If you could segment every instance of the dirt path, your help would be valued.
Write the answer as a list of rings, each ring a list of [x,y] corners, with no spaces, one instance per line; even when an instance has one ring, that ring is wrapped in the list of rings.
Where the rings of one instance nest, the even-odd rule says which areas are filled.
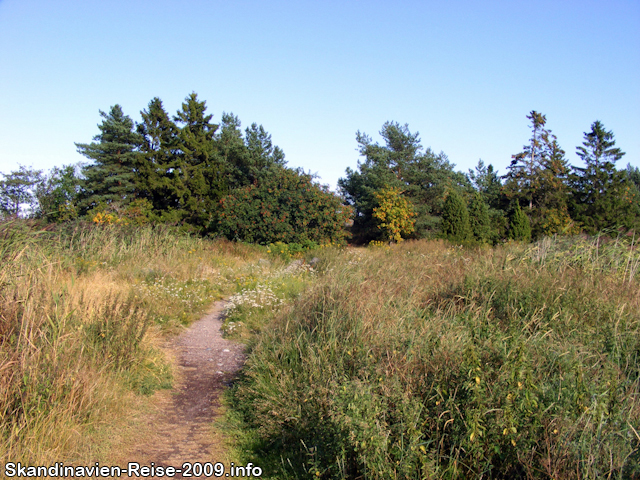
[[[180,468],[184,462],[226,462],[222,440],[216,436],[212,428],[212,423],[219,414],[220,403],[219,398],[223,390],[236,376],[244,361],[244,346],[222,338],[222,313],[224,302],[220,301],[215,304],[211,312],[193,324],[183,333],[169,344],[168,349],[174,355],[178,366],[175,387],[158,400],[156,413],[146,421],[144,440],[133,448],[128,457],[143,465],[160,465]],[[179,473],[173,478],[183,478]]]

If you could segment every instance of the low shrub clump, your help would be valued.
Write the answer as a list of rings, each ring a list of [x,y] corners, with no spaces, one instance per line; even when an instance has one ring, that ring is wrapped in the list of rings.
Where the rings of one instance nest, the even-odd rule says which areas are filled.
[[[535,251],[517,243],[494,249],[452,248],[440,242],[407,242],[384,249],[350,250],[325,260],[324,275],[259,335],[249,357],[243,380],[235,386],[230,404],[246,433],[243,445],[246,455],[279,478],[525,478],[634,478],[640,475],[640,296],[636,277],[614,274],[608,269],[590,269],[588,262],[574,263],[541,262]]]

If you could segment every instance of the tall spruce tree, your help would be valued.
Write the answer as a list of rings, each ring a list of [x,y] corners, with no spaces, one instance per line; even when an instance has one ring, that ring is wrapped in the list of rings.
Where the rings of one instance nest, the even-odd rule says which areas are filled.
[[[186,188],[180,175],[180,158],[179,129],[164,108],[161,100],[156,97],[150,101],[147,109],[141,112],[142,123],[138,125],[137,129],[143,140],[141,149],[142,157],[140,170],[143,175],[143,187],[146,197],[150,199],[155,210],[161,213],[165,217],[176,219],[180,217],[180,199],[186,197]]]
[[[141,136],[134,130],[134,122],[124,114],[120,105],[115,104],[108,113],[100,111],[100,116],[104,119],[98,126],[100,133],[93,138],[94,142],[87,144],[76,143],[77,151],[94,162],[82,168],[82,174],[84,178],[82,195],[79,204],[83,212],[101,203],[108,204],[118,203],[126,205],[141,194],[140,156]]]
[[[606,130],[601,121],[595,121],[591,127],[591,132],[584,132],[584,141],[582,145],[577,147],[577,154],[585,164],[585,168],[573,167],[574,172],[571,177],[573,200],[573,211],[576,219],[582,223],[586,231],[590,233],[596,233],[603,229],[623,226],[629,228],[633,225],[637,217],[637,205],[633,200],[633,188],[625,171],[617,171],[614,164],[626,154],[616,147],[613,133]]]
[[[214,136],[219,126],[211,123],[212,115],[206,115],[206,101],[199,101],[196,93],[191,93],[184,101],[174,120],[180,126],[179,139],[179,154],[177,168],[179,180],[185,187],[179,200],[187,221],[198,228],[204,228],[210,223],[216,203],[228,192],[227,166],[218,155]]]

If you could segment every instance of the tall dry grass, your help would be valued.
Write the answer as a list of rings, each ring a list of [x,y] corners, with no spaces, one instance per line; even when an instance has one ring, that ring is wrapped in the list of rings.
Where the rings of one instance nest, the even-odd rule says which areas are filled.
[[[82,464],[103,458],[109,446],[109,429],[125,418],[134,395],[148,394],[171,385],[171,370],[157,346],[162,335],[178,330],[198,316],[223,294],[234,290],[237,277],[256,256],[256,249],[226,242],[213,242],[187,236],[165,228],[107,228],[78,224],[41,229],[27,222],[15,221],[0,225],[0,464],[19,461],[33,465],[62,461]]]
[[[612,250],[606,265],[588,261],[550,261],[568,247],[559,244],[528,246],[512,244],[494,249],[464,249],[439,242],[406,242],[393,248],[350,250],[323,260],[324,276],[259,336],[247,362],[244,379],[233,392],[230,403],[244,430],[243,444],[247,457],[278,478],[580,478],[638,478],[640,471],[640,298],[637,275],[630,277],[629,245],[621,245],[617,261]],[[538,249],[548,249],[542,261]]]

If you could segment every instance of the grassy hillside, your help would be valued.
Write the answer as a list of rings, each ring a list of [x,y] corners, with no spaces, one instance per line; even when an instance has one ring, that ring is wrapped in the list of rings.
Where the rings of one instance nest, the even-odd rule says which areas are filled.
[[[577,238],[563,241],[545,240],[533,245],[510,244],[494,249],[468,250],[438,242],[407,242],[391,248],[349,249],[337,253],[325,252],[318,266],[322,274],[306,294],[282,311],[255,341],[242,379],[228,400],[239,429],[245,456],[278,478],[604,478],[638,478],[640,471],[640,295],[638,280],[639,251],[629,244]]]
[[[171,385],[171,369],[158,346],[161,337],[178,331],[224,295],[234,292],[249,272],[255,272],[258,258],[265,255],[264,249],[226,242],[205,241],[162,228],[99,227],[83,224],[39,230],[36,226],[20,221],[0,224],[0,463],[21,461],[31,464],[49,464],[55,461],[85,463],[102,458],[109,447],[111,435],[127,417],[128,408],[137,397]]]
[[[230,436],[237,439],[237,465],[252,461],[273,478],[637,478],[640,474],[640,254],[632,243],[584,239],[544,240],[533,245],[508,244],[494,249],[465,249],[440,242],[413,242],[363,249],[324,248],[309,253],[283,243],[264,247],[198,239],[165,228],[101,227],[79,224],[41,230],[23,221],[0,224],[0,461],[88,463],[108,458],[115,431],[126,422],[136,400],[172,384],[172,371],[158,344],[161,338],[177,333],[222,296],[230,298],[224,327],[226,334],[249,343],[250,353],[244,375],[227,397]]]

